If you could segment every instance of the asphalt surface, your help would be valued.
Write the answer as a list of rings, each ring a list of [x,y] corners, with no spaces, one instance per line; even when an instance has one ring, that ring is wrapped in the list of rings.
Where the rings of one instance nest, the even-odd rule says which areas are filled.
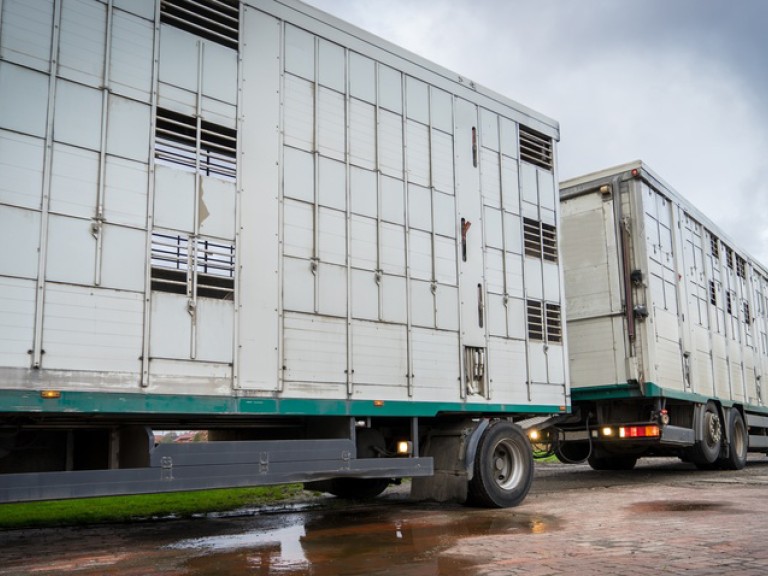
[[[583,465],[538,464],[533,489],[521,507],[503,510],[472,509],[452,504],[411,502],[403,488],[391,489],[374,502],[359,504],[329,498],[189,520],[160,521],[115,525],[0,532],[0,575],[147,575],[257,575],[322,576],[355,575],[408,576],[519,575],[533,576],[590,575],[725,575],[754,576],[768,574],[768,528],[762,520],[768,516],[768,458],[758,454],[742,472],[702,472],[675,460],[643,460],[631,472],[596,472]]]

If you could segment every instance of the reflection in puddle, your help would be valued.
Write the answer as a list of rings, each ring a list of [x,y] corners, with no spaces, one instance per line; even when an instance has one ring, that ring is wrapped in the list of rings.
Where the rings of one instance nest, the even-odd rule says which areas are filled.
[[[397,574],[401,576],[414,575],[471,574],[469,567],[463,559],[440,554],[464,539],[492,535],[543,534],[560,528],[551,518],[504,511],[451,510],[446,512],[431,510],[373,509],[291,514],[280,517],[280,526],[268,528],[254,527],[251,521],[247,530],[239,533],[183,539],[167,546],[166,550],[182,551],[186,556],[185,566],[187,574],[281,574],[295,576],[311,574],[315,576],[364,574],[371,575]]]

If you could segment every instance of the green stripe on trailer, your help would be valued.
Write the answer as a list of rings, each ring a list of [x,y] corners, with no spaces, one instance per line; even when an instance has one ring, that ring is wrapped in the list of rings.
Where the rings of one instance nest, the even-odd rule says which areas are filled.
[[[566,411],[565,406],[442,402],[351,400],[317,400],[290,398],[272,398],[145,394],[63,391],[55,398],[43,398],[41,390],[2,390],[0,394],[0,413],[38,413],[57,414],[72,413],[132,415],[199,415],[222,416],[274,415],[287,416],[383,416],[432,417],[442,413],[494,413],[498,414],[529,413],[561,413]]]

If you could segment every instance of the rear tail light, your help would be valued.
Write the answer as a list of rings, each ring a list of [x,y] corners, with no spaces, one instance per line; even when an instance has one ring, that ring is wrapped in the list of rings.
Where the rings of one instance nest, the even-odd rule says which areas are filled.
[[[658,437],[660,436],[660,428],[656,425],[648,425],[644,426],[628,426],[619,428],[619,438],[635,438]]]

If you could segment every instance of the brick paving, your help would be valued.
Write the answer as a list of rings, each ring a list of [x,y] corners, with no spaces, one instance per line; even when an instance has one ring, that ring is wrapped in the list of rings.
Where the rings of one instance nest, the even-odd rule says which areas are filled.
[[[486,576],[561,576],[565,574],[599,576],[635,576],[660,575],[719,576],[731,574],[742,576],[764,576],[768,569],[768,486],[757,484],[706,481],[681,485],[668,483],[578,490],[532,495],[515,512],[558,519],[554,529],[522,535],[496,535],[462,540],[444,554],[470,560],[475,574]]]

